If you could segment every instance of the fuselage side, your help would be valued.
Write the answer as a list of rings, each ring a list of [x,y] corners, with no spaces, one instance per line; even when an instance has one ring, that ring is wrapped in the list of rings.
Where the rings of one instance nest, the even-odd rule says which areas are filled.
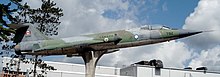
[[[190,35],[182,36],[179,34],[183,34],[184,31],[179,30],[163,29],[154,29],[136,28],[132,28],[134,29],[122,30],[108,32],[98,33],[94,34],[84,35],[72,37],[57,39],[46,40],[30,41],[22,42],[18,44],[19,48],[19,49],[21,52],[25,52],[26,54],[35,55],[62,55],[75,54],[79,54],[80,52],[91,51],[101,51],[106,50],[123,48],[130,47],[145,45],[163,42],[166,41],[172,40],[188,36]]]

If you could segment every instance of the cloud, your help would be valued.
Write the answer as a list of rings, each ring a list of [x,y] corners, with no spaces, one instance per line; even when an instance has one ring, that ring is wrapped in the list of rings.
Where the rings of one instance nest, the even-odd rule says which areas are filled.
[[[220,10],[220,1],[218,0],[201,0],[198,4],[193,13],[191,13],[189,17],[186,18],[185,24],[183,27],[184,29],[201,30],[207,31],[210,30],[214,30],[216,31],[201,34],[194,37],[189,38],[184,41],[189,47],[194,48],[195,52],[198,55],[194,58],[193,58],[189,65],[194,67],[203,66],[207,66],[210,71],[220,71],[219,64],[220,60],[219,59],[220,55],[219,57],[220,51],[219,53],[220,45],[220,41],[219,37],[220,33],[220,14],[219,16]]]
[[[104,61],[108,63],[105,64],[104,62],[104,65],[110,65],[108,64],[116,65],[114,64],[121,65],[129,65],[136,62],[143,60],[147,60],[158,59],[163,61],[165,67],[175,67],[184,68],[185,66],[185,62],[190,59],[192,55],[193,55],[191,50],[188,49],[187,45],[182,42],[176,41],[172,41],[168,42],[165,42],[160,44],[156,44],[144,46],[131,48],[123,49],[121,51],[117,52],[107,55],[106,55],[101,59],[100,64],[101,62],[103,63]],[[109,59],[110,58],[112,59]]]
[[[101,0],[89,1],[75,0],[73,1],[66,1],[59,5],[59,6],[63,8],[65,16],[61,19],[61,25],[60,31],[62,31],[60,35],[63,37],[72,36],[81,34],[92,33],[107,31],[109,31],[117,29],[122,29],[128,27],[136,26],[136,23],[132,22],[133,21],[130,19],[125,18],[127,17],[123,17],[119,19],[112,19],[104,17],[102,14],[105,13],[105,10],[111,10],[116,9],[127,10],[128,8],[128,2],[123,2],[119,0],[107,1],[99,1]],[[62,3],[61,2],[57,1],[58,3]],[[127,22],[127,21],[131,21],[131,22]],[[68,6],[73,5],[70,7]],[[128,16],[130,15],[125,15]],[[124,26],[121,26],[122,25]],[[72,34],[69,34],[70,33]]]
[[[219,53],[220,49],[220,46],[219,45],[210,49],[201,51],[201,53],[197,55],[197,57],[191,61],[192,62],[188,65],[190,66],[196,68],[194,67],[199,67],[203,66],[208,67],[208,70],[211,71],[220,71],[220,51]]]
[[[117,29],[123,29],[127,27],[137,26],[136,25],[133,21],[132,23],[133,20],[127,18],[131,15],[127,15],[122,18],[116,20],[107,18],[102,15],[107,10],[113,10],[118,9],[123,11],[121,12],[128,10],[128,2],[123,2],[120,0],[114,0],[108,1],[96,0],[92,1],[86,0],[65,0],[67,1],[54,0],[57,4],[58,7],[61,7],[64,11],[63,10],[64,15],[61,19],[61,23],[62,22],[59,29],[60,31],[59,37],[65,37],[74,36],[82,34],[93,33],[104,31],[109,31]],[[27,2],[32,6],[39,6],[39,4],[32,3],[32,1]],[[127,21],[131,21],[132,22],[127,22]],[[124,26],[121,26],[122,25]]]
[[[187,43],[191,46],[196,47],[202,50],[205,49],[209,49],[207,48],[213,47],[218,44],[220,44],[220,38],[219,40],[220,30],[220,17],[219,15],[220,9],[217,8],[220,8],[220,1],[218,0],[201,0],[198,4],[198,6],[193,13],[191,13],[189,17],[188,16],[185,22],[185,25],[182,27],[185,29],[202,30],[206,31],[211,30],[215,30],[215,31],[202,34],[198,35],[197,37],[193,37],[186,40]]]

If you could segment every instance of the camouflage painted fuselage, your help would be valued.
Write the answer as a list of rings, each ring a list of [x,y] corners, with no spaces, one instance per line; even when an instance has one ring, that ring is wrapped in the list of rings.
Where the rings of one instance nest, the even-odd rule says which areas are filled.
[[[181,29],[181,30],[160,28],[154,29],[152,29],[148,27],[142,27],[140,28],[135,28],[126,30],[122,30],[109,32],[100,33],[87,35],[83,35],[79,36],[66,38],[56,39],[41,40],[33,41],[28,41],[19,43],[15,48],[16,51],[20,51],[24,54],[29,55],[76,55],[74,56],[80,55],[81,52],[94,51],[107,51],[110,53],[114,51],[118,51],[116,50],[122,48],[131,47],[145,45],[163,42],[180,38],[189,36],[194,34],[201,33],[201,31],[197,31],[185,30]],[[27,37],[29,36],[24,36]]]

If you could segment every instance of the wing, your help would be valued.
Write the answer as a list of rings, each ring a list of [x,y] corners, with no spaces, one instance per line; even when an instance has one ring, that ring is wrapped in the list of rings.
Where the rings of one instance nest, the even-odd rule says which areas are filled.
[[[41,45],[36,45],[36,48],[34,48],[35,46],[32,48],[35,49],[34,52],[30,53],[26,53],[26,54],[33,55],[64,55],[73,54],[77,54],[81,52],[92,51],[96,51],[109,50],[103,46],[108,46],[115,45],[122,39],[118,38],[113,38],[115,39],[110,38],[106,39],[107,38],[102,39],[98,39],[93,37],[83,36],[79,36],[77,37],[65,38],[57,40],[46,40],[41,43],[38,43]]]

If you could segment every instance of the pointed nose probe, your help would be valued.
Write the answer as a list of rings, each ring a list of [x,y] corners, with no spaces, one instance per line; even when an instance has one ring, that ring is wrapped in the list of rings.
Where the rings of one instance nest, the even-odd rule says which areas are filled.
[[[179,30],[179,36],[180,38],[189,36],[197,34],[204,32],[202,31],[190,30]]]

